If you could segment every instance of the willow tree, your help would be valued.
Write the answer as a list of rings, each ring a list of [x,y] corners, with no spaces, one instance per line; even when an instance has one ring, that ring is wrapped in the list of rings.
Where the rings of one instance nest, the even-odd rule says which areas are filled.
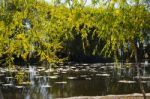
[[[50,62],[54,62],[59,61],[59,59],[56,54],[62,47],[60,40],[61,34],[61,32],[56,32],[65,29],[63,28],[58,26],[59,21],[55,22],[59,16],[59,14],[57,17],[53,16],[51,18],[51,13],[55,12],[54,6],[49,6],[46,2],[42,1],[32,0],[8,0],[10,1],[5,1],[1,2],[2,7],[1,5],[0,12],[1,10],[0,17],[0,25],[1,23],[0,30],[0,42],[1,40],[0,47],[0,55],[2,63],[6,63],[6,65],[13,65],[14,56],[24,59],[26,61],[28,61],[30,57],[40,57],[41,60],[44,60]]]
[[[136,65],[138,68],[138,59],[137,55],[139,47],[137,43],[143,43],[144,39],[146,35],[145,31],[149,30],[150,26],[149,21],[150,14],[149,9],[149,1],[147,0],[142,1],[138,0],[91,0],[92,4],[88,6],[86,4],[86,0],[67,0],[63,3],[59,0],[53,0],[54,2],[47,3],[43,0],[1,0],[0,3],[0,51],[0,55],[1,63],[5,63],[5,65],[13,66],[14,58],[16,57],[24,59],[27,63],[33,57],[37,58],[39,57],[41,61],[55,62],[60,61],[61,56],[60,53],[73,51],[75,48],[76,52],[82,51],[86,54],[92,53],[98,53],[100,52],[106,56],[115,56],[115,61],[118,61],[118,50],[122,49],[126,52],[128,52],[129,46],[130,44],[132,53],[135,57]],[[79,36],[82,41],[73,45],[73,41]],[[70,44],[73,48],[73,50],[70,50]],[[98,47],[104,47],[102,49]],[[82,50],[79,49],[82,47]],[[81,47],[78,46],[81,45]]]
[[[92,35],[94,38],[92,39],[95,39],[94,35],[98,37],[99,39],[93,51],[94,53],[99,51],[100,52],[106,56],[111,56],[109,57],[115,56],[115,61],[118,62],[118,54],[119,50],[124,50],[124,52],[129,53],[129,48],[131,52],[131,56],[135,56],[135,65],[138,69],[139,68],[138,59],[138,51],[140,46],[139,44],[144,42],[145,36],[145,31],[146,31],[150,28],[149,19],[150,14],[149,10],[145,4],[145,2],[141,2],[140,0],[106,0],[106,2],[103,2],[99,0],[93,0],[93,4],[92,6],[82,7],[74,1],[74,5],[77,5],[72,7],[71,9],[72,13],[71,17],[72,23],[75,28],[76,32],[80,34],[82,38],[82,42],[84,50],[86,51],[91,45],[89,45],[90,39],[87,38],[90,34],[89,30],[90,31],[92,30]],[[102,50],[99,50],[99,49],[98,45],[102,45],[101,41],[105,41],[104,46]],[[140,87],[145,99],[145,93],[140,80]],[[93,31],[91,28],[94,27]]]
[[[6,63],[12,63],[8,61],[13,61],[14,56],[20,57],[27,61],[31,57],[40,57],[41,60],[54,61],[59,61],[58,52],[64,52],[62,51],[67,50],[73,51],[69,47],[72,43],[67,42],[71,42],[77,38],[79,35],[81,39],[81,43],[74,46],[82,45],[83,49],[86,54],[103,52],[105,56],[109,56],[113,54],[117,57],[117,50],[122,49],[128,52],[128,45],[131,45],[132,52],[136,56],[138,46],[135,41],[143,42],[144,38],[143,32],[149,30],[149,12],[147,3],[148,1],[143,2],[139,2],[139,0],[108,0],[104,1],[98,0],[91,0],[92,4],[88,6],[86,4],[86,0],[72,0],[74,1],[67,0],[63,3],[59,0],[54,0],[54,2],[48,3],[44,1],[32,0],[11,0],[7,1],[3,0],[0,2],[1,6],[0,21],[1,26],[0,31],[1,31],[0,38],[1,42],[0,51],[2,59],[8,58]],[[102,51],[98,47],[105,44]],[[128,3],[130,1],[133,3]],[[76,48],[76,53],[78,50]],[[101,41],[106,42],[102,43]]]
[[[104,52],[106,56],[108,55],[109,57],[112,53],[115,57],[115,60],[118,61],[117,54],[117,53],[119,49],[123,49],[126,53],[127,52],[129,48],[128,45],[132,46],[131,47],[132,55],[134,55],[136,64],[135,64],[137,68],[139,68],[138,61],[138,55],[139,43],[143,43],[144,39],[144,30],[149,27],[150,24],[148,22],[150,13],[149,12],[145,5],[143,4],[138,0],[130,0],[134,4],[128,4],[127,1],[129,0],[113,0],[109,2],[109,5],[107,5],[101,14],[102,14],[102,16],[98,22],[97,24],[98,30],[98,32],[97,33],[99,38],[104,40],[105,41],[105,45],[102,51],[103,54]],[[140,81],[140,86],[145,99],[146,98],[145,93]],[[118,4],[117,5],[117,6],[114,5]]]

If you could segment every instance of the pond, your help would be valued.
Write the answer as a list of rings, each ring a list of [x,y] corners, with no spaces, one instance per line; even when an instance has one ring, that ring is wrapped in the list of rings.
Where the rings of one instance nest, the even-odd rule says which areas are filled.
[[[120,63],[117,69],[114,63],[96,63],[94,64],[70,64],[62,65],[62,64],[51,66],[32,66],[12,69],[10,70],[6,68],[0,68],[0,99],[50,99],[67,97],[78,96],[100,96],[112,94],[124,94],[139,93],[141,92],[139,86],[138,79],[139,77],[137,72],[137,68],[135,68],[134,64],[124,64]],[[150,92],[150,69],[149,64],[144,64],[144,62],[141,66],[140,70],[142,81],[143,84],[146,92]],[[21,83],[18,83],[16,79],[16,73],[18,73],[18,71],[22,71],[22,81]]]

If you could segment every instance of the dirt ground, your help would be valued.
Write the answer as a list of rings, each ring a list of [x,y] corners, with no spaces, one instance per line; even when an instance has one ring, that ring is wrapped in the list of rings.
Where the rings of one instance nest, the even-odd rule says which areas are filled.
[[[114,95],[100,96],[79,96],[75,97],[61,98],[56,98],[59,99],[143,99],[142,94],[134,93],[134,94],[120,95]],[[146,94],[147,98],[148,99],[150,99],[150,93],[148,93]]]

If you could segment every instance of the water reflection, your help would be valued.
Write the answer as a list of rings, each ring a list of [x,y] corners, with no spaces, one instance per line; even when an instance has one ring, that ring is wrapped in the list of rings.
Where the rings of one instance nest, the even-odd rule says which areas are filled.
[[[137,73],[137,69],[130,64],[131,66],[130,68],[125,66],[121,64],[119,68],[115,68],[113,63],[108,63],[102,64],[98,63],[100,64],[69,64],[64,66],[62,65],[58,66],[54,66],[54,68],[41,67],[35,66],[29,66],[29,68],[19,68],[26,72],[24,80],[21,84],[16,83],[15,74],[16,73],[9,73],[9,71],[6,71],[6,68],[0,68],[0,82],[4,82],[5,83],[0,83],[0,87],[2,91],[0,94],[0,97],[4,97],[4,99],[51,99],[59,97],[82,96],[80,95],[92,96],[114,94],[124,94],[135,93],[140,92],[139,86],[137,82],[138,77]],[[146,92],[150,92],[150,81],[149,74],[150,76],[150,71],[149,67],[144,65],[145,64],[144,62],[141,68],[142,75],[142,79]]]
[[[4,99],[3,96],[2,91],[1,93],[1,88],[0,91],[0,99]]]

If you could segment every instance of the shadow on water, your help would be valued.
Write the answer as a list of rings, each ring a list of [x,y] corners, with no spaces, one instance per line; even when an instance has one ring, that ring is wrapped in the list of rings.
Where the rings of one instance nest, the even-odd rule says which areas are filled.
[[[116,68],[113,63],[99,63],[95,64],[69,64],[63,65],[61,64],[53,66],[53,68],[49,68],[52,66],[42,67],[44,66],[31,66],[18,69],[24,72],[23,82],[21,83],[17,83],[16,80],[15,76],[18,71],[17,68],[13,70],[7,70],[7,68],[0,68],[0,99],[51,99],[61,97],[82,96],[92,96],[114,94],[123,94],[140,93],[140,89],[138,84],[137,82],[138,78],[136,68],[131,66],[133,65],[132,63],[130,68],[120,65],[120,67]],[[144,86],[146,92],[150,92],[150,76],[149,78],[150,72],[149,65],[145,62],[140,69],[142,76],[142,82]]]
[[[3,95],[1,91],[1,88],[0,90],[0,99],[4,99]]]

